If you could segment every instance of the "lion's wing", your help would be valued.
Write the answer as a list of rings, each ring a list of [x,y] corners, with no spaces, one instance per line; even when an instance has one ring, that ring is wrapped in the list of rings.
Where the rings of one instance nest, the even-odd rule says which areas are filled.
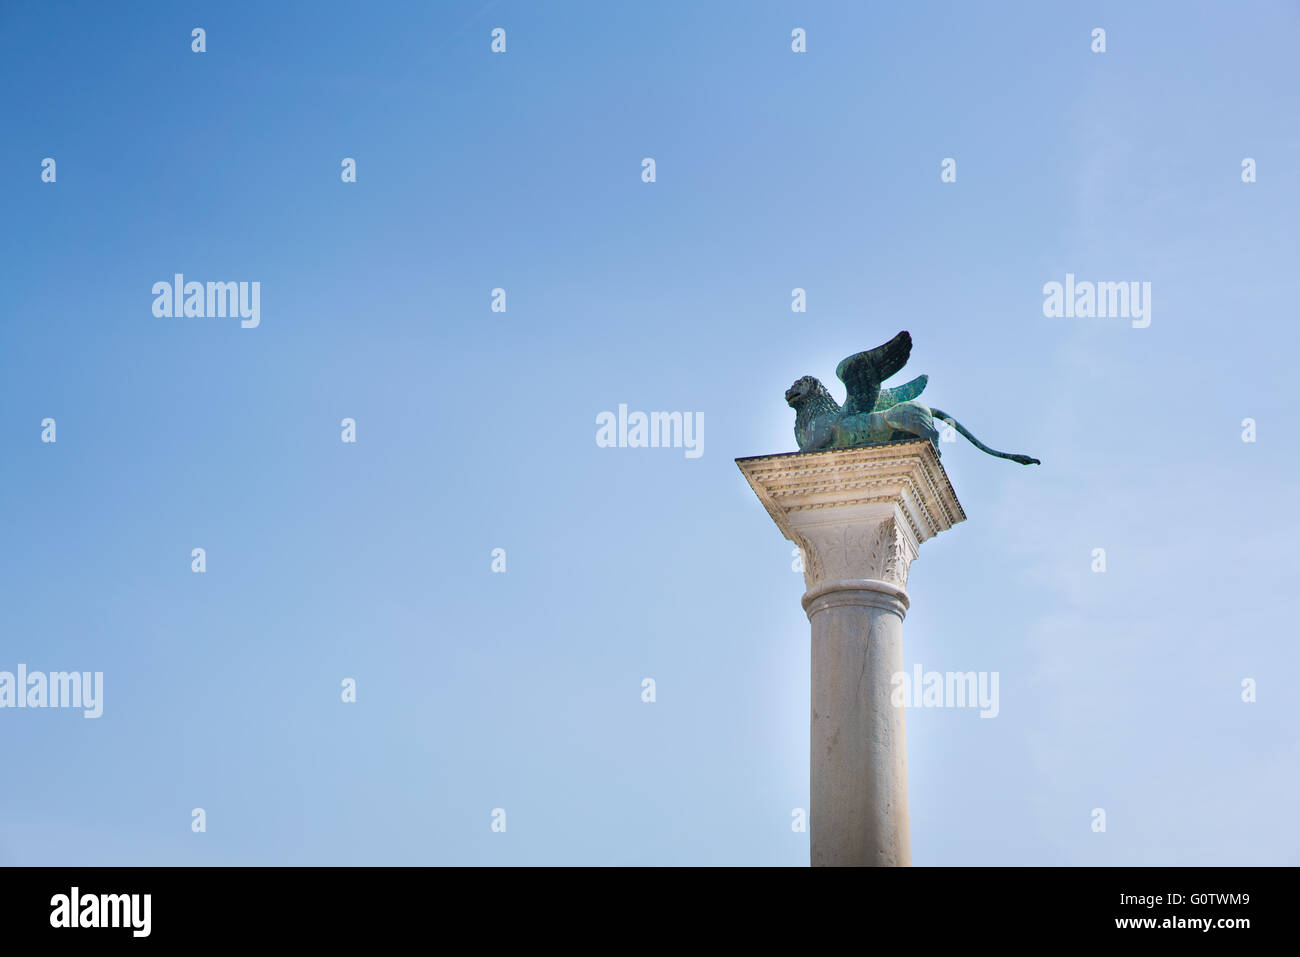
[[[923,391],[928,381],[928,375],[922,375],[896,388],[882,388],[876,401],[873,411],[883,411],[900,403],[916,399]]]
[[[836,369],[836,375],[846,386],[847,398],[843,408],[846,415],[872,412],[876,408],[882,382],[895,374],[904,367],[910,354],[912,343],[910,335],[907,331],[901,331],[890,341],[873,349],[858,353],[841,361]]]

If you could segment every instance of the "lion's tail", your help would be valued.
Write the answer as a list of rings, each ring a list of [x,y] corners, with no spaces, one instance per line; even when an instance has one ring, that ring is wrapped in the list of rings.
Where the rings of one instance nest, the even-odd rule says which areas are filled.
[[[931,407],[932,416],[945,422],[961,434],[982,451],[993,456],[1011,460],[1023,465],[1041,464],[1039,460],[1025,455],[1008,453],[995,450],[985,445],[980,441],[956,419],[939,409]]]

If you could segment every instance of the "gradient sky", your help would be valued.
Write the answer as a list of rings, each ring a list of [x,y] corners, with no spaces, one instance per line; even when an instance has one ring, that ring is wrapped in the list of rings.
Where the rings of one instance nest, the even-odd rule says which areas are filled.
[[[926,399],[957,416],[988,444],[1042,458],[1028,469],[952,444],[942,458],[969,520],[924,545],[909,580],[905,667],[1000,674],[1000,716],[915,708],[907,717],[914,864],[1300,864],[1300,721],[1286,675],[1300,674],[1295,581],[1300,170],[1300,11],[1292,4],[435,3],[431,4],[6,3],[0,7],[0,669],[104,671],[104,716],[65,710],[0,710],[0,864],[808,864],[808,838],[789,825],[809,796],[809,631],[791,553],[732,460],[795,448],[784,390],[804,373],[832,380],[838,359],[910,329],[915,344],[905,376],[930,374]],[[178,271],[193,279],[261,282],[261,325],[153,317],[151,286]],[[1044,317],[1042,286],[1065,277],[1152,283],[1152,324]],[[597,448],[595,416],[618,407],[702,413],[705,451]],[[490,53],[491,28],[507,29],[507,53]],[[357,159],[358,182],[340,182],[341,158]],[[191,548],[207,549],[207,573],[190,572]],[[942,158],[957,159],[958,182],[940,183]],[[791,288],[807,289],[807,313],[791,313]],[[357,444],[339,441],[343,417],[356,418]],[[790,52],[792,28],[807,30],[808,53]],[[1092,28],[1107,29],[1107,53],[1090,52]],[[507,289],[508,312],[489,310],[492,288]],[[358,702],[340,703],[343,678],[357,679]],[[40,442],[43,418],[57,419],[57,444]],[[1258,183],[1241,182],[1242,158],[1258,161]],[[190,52],[194,26],[207,29],[207,53]],[[42,158],[57,160],[57,183],[40,182]],[[490,572],[494,547],[507,549],[508,572]],[[1241,702],[1242,679],[1258,681],[1258,702]],[[657,183],[640,181],[645,156],[657,160]],[[656,679],[657,702],[641,702],[642,678]]]

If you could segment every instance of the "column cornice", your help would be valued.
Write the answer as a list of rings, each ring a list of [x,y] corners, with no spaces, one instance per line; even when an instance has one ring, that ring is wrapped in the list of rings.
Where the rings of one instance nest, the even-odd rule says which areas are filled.
[[[782,533],[800,548],[804,559],[805,581],[809,596],[827,581],[874,580],[905,590],[911,562],[916,558],[920,544],[966,518],[931,442],[918,440],[857,448],[739,458],[736,463]]]

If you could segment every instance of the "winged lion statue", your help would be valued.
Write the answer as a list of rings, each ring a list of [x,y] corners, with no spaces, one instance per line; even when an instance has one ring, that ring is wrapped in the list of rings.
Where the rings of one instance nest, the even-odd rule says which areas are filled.
[[[985,453],[1026,465],[1042,464],[1031,456],[998,451],[983,444],[955,418],[941,410],[916,401],[929,380],[924,374],[895,388],[884,388],[881,383],[901,370],[910,356],[912,341],[909,332],[902,331],[884,345],[845,358],[836,368],[836,375],[847,388],[847,398],[842,408],[818,379],[808,375],[797,380],[785,393],[786,402],[796,411],[795,436],[801,452],[875,445],[918,437],[930,440],[939,455],[939,432],[933,420],[944,422]]]

